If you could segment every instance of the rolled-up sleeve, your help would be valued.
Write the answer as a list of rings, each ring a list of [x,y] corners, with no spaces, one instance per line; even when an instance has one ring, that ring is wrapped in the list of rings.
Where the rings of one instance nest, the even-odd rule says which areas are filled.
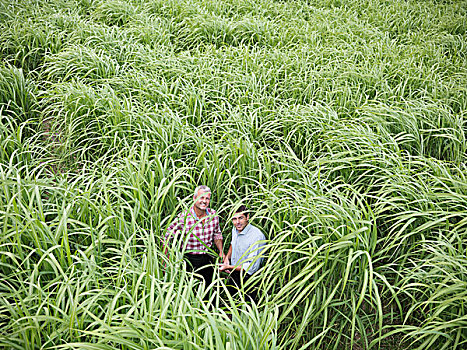
[[[222,240],[223,238],[222,233],[220,229],[220,223],[219,216],[217,215],[215,210],[211,209],[210,208],[208,213],[212,220],[210,228],[212,229],[212,235],[211,237],[215,240]]]

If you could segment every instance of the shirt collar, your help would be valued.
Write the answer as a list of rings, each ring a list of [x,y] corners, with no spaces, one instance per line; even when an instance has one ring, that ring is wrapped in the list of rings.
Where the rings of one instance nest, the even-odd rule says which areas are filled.
[[[248,233],[252,226],[250,223],[240,232],[238,232],[238,231],[234,226],[234,229],[238,235],[243,235],[247,233]]]
[[[199,218],[198,218],[194,209],[194,207],[192,207],[191,210],[191,215],[197,220],[199,220]],[[206,211],[206,215],[208,216],[210,215],[209,210],[209,208],[207,208]]]

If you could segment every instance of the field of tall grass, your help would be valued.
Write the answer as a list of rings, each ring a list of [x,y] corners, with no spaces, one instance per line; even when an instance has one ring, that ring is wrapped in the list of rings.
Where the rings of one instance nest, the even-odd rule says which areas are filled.
[[[453,0],[283,0],[0,0],[0,272],[0,348],[11,349],[463,349],[467,348],[467,56],[467,1]],[[176,214],[192,204],[192,190],[201,183],[213,188],[212,207],[219,212],[227,250],[230,239],[232,212],[241,202],[253,208],[253,223],[267,235],[266,262],[258,279],[261,298],[256,306],[228,295],[221,275],[208,287],[185,270],[181,252],[174,243],[167,257],[160,242]]]

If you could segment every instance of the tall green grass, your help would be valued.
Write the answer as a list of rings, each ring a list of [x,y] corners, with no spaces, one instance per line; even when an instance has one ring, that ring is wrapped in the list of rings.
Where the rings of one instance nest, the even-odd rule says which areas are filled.
[[[465,2],[371,1],[252,1],[240,0],[210,1],[129,1],[58,0],[0,2],[0,198],[0,346],[15,349],[137,349],[160,348],[191,349],[261,349],[265,348],[318,349],[365,348],[463,349],[467,342],[467,318],[464,306],[466,279],[465,263],[467,222],[466,111]],[[227,248],[233,210],[242,202],[254,209],[253,222],[267,235],[265,266],[254,278],[259,284],[259,305],[246,304],[242,294],[232,299],[219,274],[208,287],[185,270],[179,241],[164,255],[161,239],[176,214],[191,205],[192,190],[201,183],[213,188],[213,207],[218,211]]]

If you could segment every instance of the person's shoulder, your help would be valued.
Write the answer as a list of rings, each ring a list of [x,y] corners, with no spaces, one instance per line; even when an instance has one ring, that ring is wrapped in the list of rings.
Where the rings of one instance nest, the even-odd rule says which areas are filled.
[[[188,215],[189,215],[189,210],[181,210],[183,211],[179,212],[178,216],[180,217],[184,217]]]
[[[266,239],[265,236],[261,230],[257,227],[253,225],[250,226],[252,226],[252,230],[254,233],[256,239],[259,240],[264,240]]]
[[[184,219],[185,217],[189,217],[188,218],[193,216],[192,211],[191,209],[184,209],[186,210],[182,210],[178,215],[179,218]]]

